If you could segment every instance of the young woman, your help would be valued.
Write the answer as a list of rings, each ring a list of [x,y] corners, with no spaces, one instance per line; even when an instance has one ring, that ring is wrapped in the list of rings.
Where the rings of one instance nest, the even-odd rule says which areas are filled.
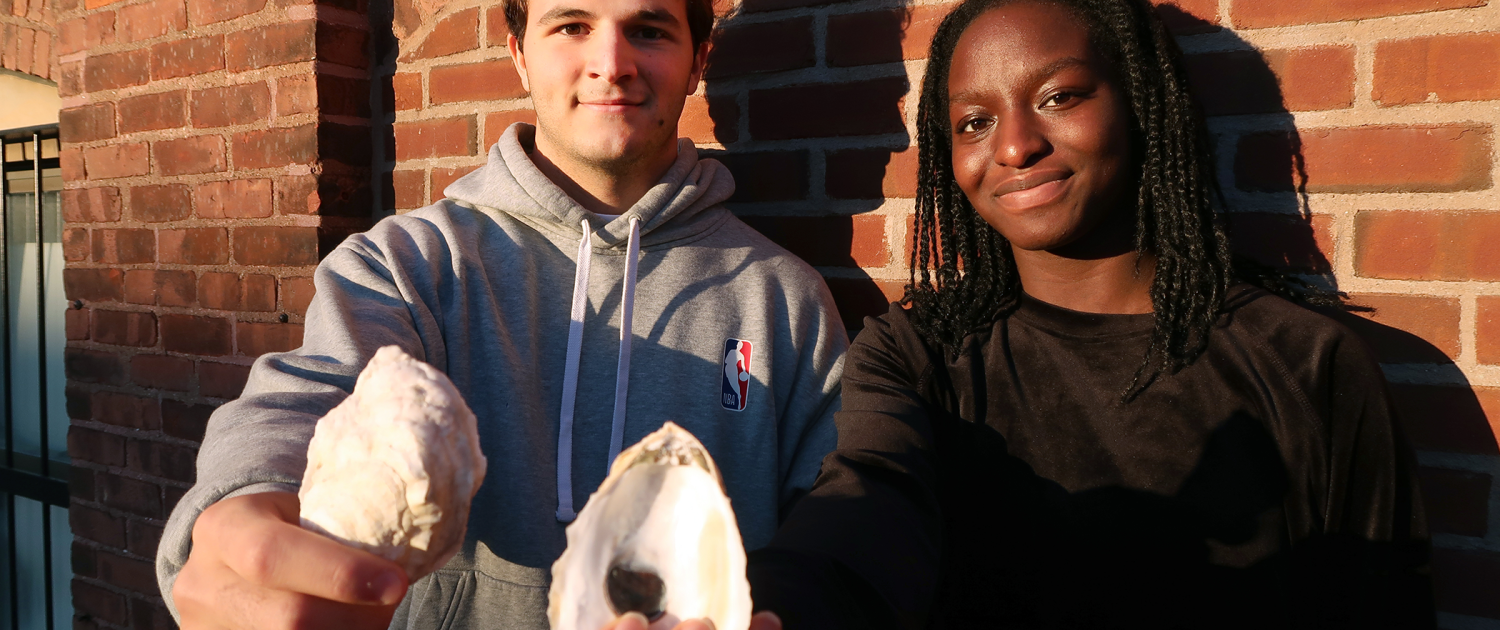
[[[1218,196],[1205,128],[1185,82],[1175,45],[1144,0],[966,0],[936,32],[922,89],[918,122],[920,169],[912,279],[903,305],[868,323],[846,359],[838,450],[826,460],[818,484],[752,566],[757,604],[780,612],[789,629],[830,625],[962,628],[1416,628],[1433,626],[1423,521],[1409,449],[1398,432],[1379,366],[1363,344],[1335,321],[1236,279],[1215,206]]]

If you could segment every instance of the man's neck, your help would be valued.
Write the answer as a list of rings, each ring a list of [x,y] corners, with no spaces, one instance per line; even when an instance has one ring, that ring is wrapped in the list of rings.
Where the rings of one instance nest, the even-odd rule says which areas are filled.
[[[649,158],[630,161],[628,166],[620,172],[570,158],[569,154],[549,145],[542,134],[538,133],[530,157],[537,168],[566,194],[592,213],[615,215],[624,214],[656,184],[677,158],[676,143],[672,143]]]

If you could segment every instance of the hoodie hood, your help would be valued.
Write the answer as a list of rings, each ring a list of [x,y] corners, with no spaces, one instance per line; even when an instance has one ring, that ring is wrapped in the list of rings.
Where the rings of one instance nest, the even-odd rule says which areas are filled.
[[[650,249],[696,235],[717,225],[728,212],[719,205],[734,193],[734,181],[727,168],[714,159],[699,159],[695,145],[689,139],[678,139],[678,157],[655,186],[617,219],[608,219],[589,212],[543,174],[532,162],[529,153],[534,144],[535,126],[524,123],[513,123],[490,149],[487,164],[450,184],[444,191],[445,196],[477,208],[499,211],[526,218],[540,229],[556,232],[573,240],[582,237],[582,223],[587,220],[593,232],[592,243],[595,248],[618,249],[627,247],[633,218],[638,222],[641,248]]]

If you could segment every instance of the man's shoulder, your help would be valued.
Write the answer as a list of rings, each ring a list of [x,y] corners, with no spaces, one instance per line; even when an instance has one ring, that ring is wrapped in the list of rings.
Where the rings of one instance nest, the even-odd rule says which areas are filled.
[[[822,275],[802,257],[776,241],[772,236],[785,236],[778,230],[782,217],[749,217],[744,219],[727,212],[728,217],[719,229],[715,231],[711,245],[716,248],[741,252],[747,265],[752,266],[759,273],[774,275],[779,281],[826,288]]]

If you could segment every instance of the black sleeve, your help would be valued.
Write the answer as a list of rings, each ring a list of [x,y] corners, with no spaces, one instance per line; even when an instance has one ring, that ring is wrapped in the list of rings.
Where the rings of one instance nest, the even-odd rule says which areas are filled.
[[[1340,341],[1326,375],[1329,416],[1329,464],[1323,532],[1295,545],[1292,552],[1310,593],[1316,593],[1321,628],[1435,628],[1435,610],[1430,574],[1430,541],[1418,486],[1415,457],[1399,426],[1382,372],[1366,346],[1351,336]]]
[[[928,407],[919,393],[920,374],[913,374],[912,365],[929,366],[925,358],[901,347],[890,320],[903,320],[897,306],[886,317],[869,319],[846,358],[842,390],[842,410],[835,415],[839,447],[825,458],[816,484],[791,512],[769,547],[750,555],[750,577],[756,610],[771,610],[781,616],[787,630],[842,628],[922,628],[936,591],[941,545],[942,517],[937,496],[937,475]]]

